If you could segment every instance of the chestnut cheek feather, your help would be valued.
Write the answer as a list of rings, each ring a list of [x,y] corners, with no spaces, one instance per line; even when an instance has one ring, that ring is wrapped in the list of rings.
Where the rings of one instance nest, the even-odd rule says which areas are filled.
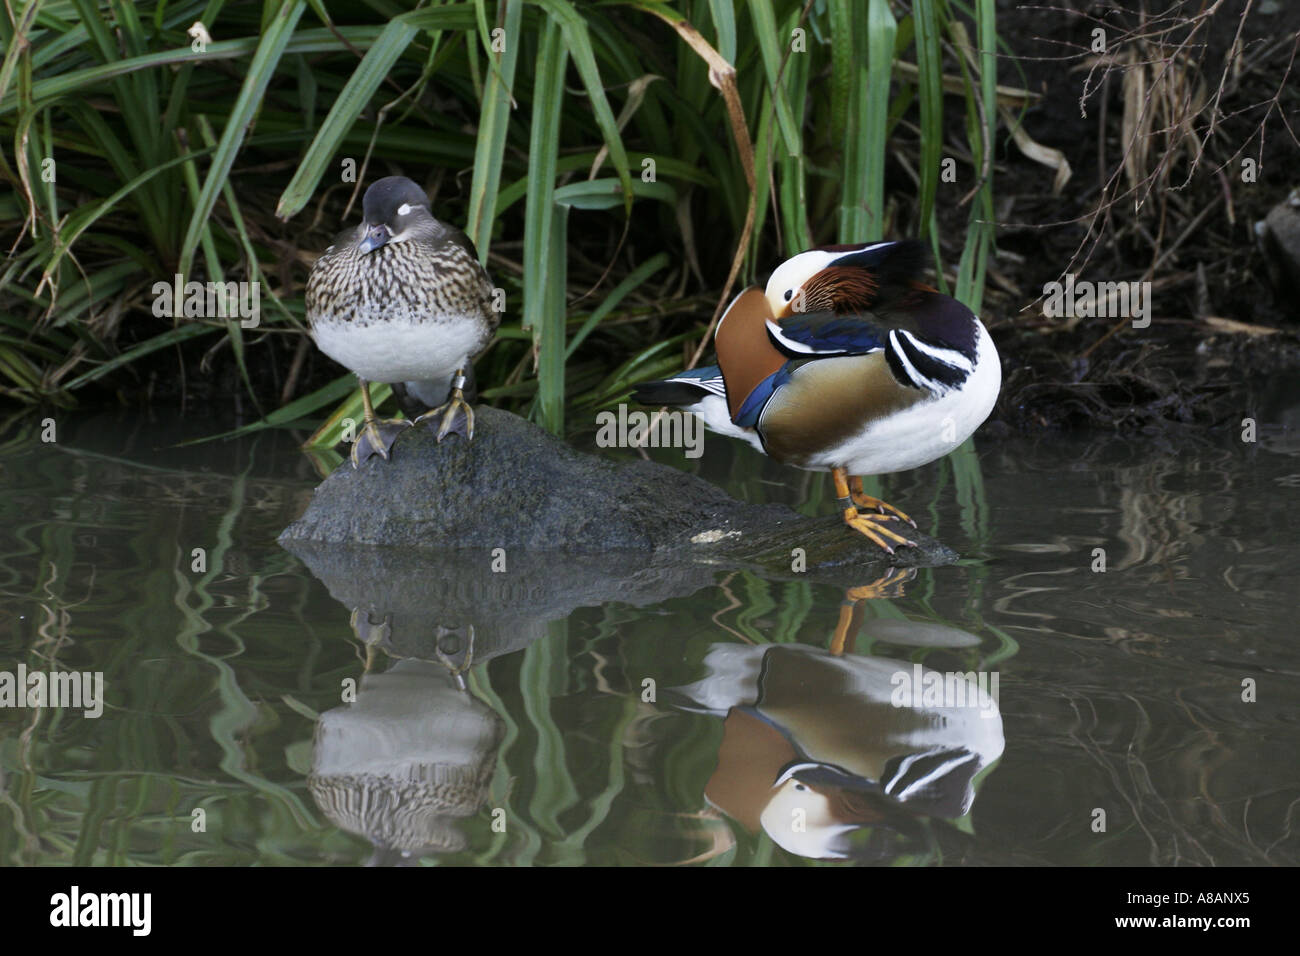
[[[837,267],[831,266],[814,275],[804,287],[803,295],[807,311],[836,311],[858,309],[868,309],[874,304],[879,288],[876,276],[867,269]]]

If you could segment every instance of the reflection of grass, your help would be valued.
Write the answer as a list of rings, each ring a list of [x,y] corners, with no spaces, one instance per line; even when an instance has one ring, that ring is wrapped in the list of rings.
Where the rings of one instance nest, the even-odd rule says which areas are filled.
[[[99,722],[64,711],[0,711],[0,859],[7,863],[163,864],[354,863],[366,855],[360,840],[322,823],[304,794],[303,741],[310,736],[311,715],[337,706],[340,679],[359,676],[345,616],[282,552],[239,545],[268,539],[296,510],[297,485],[257,479],[251,462],[231,477],[150,467],[62,450],[31,455],[16,447],[4,464],[8,490],[0,501],[0,591],[9,627],[0,638],[4,661],[106,673],[109,706]],[[1014,632],[1030,652],[1015,659],[1006,758],[977,778],[976,819],[929,826],[925,844],[895,844],[894,865],[949,864],[1005,852],[1009,862],[1060,861],[1159,863],[1286,862],[1295,845],[1289,782],[1269,762],[1269,750],[1284,737],[1276,717],[1241,717],[1225,703],[1224,669],[1177,657],[1190,627],[1203,639],[1217,624],[1192,617],[1200,579],[1218,581],[1225,563],[1245,574],[1277,553],[1196,516],[1205,505],[1164,458],[1143,466],[1125,464],[1113,483],[1138,489],[1148,507],[1135,574],[1143,587],[1192,521],[1200,534],[1225,534],[1233,554],[1167,582],[1168,599],[1143,595],[1154,616],[1143,622],[1057,617],[1072,581],[1016,599],[1015,577],[981,562],[923,572],[903,599],[869,602],[864,637],[876,617],[928,618],[999,639],[974,648],[917,650],[917,658],[938,669],[990,669],[1017,652]],[[660,689],[697,680],[710,644],[728,640],[826,645],[842,597],[835,588],[738,574],[712,588],[644,610],[617,604],[577,611],[529,649],[472,669],[469,687],[506,722],[490,805],[462,824],[472,848],[449,862],[502,865],[696,862],[700,865],[808,865],[709,811],[701,797],[717,756],[721,723],[641,701],[642,680],[652,677]],[[1030,794],[1037,808],[1084,806],[1080,820],[1026,814],[1008,792]],[[1103,533],[1091,514],[1058,517],[1064,532]],[[1131,529],[1137,503],[1127,501],[1102,520],[1112,528]],[[1108,809],[1108,833],[1088,833],[1085,813],[1095,801]],[[1027,601],[1034,628],[1000,627],[1019,618],[1012,599]],[[190,548],[207,547],[208,571],[189,572]],[[973,511],[971,527],[998,541],[998,528]],[[1254,624],[1237,622],[1229,649],[1242,647]],[[189,813],[207,809],[207,833],[192,833]],[[507,832],[492,832],[490,809],[505,808]],[[1242,773],[1258,747],[1259,779]],[[1251,739],[1249,720],[1263,721],[1259,743]]]
[[[290,558],[275,549],[240,546],[269,539],[298,509],[298,486],[254,478],[259,438],[241,446],[242,467],[227,477],[75,452],[12,459],[13,486],[0,514],[12,530],[0,547],[0,587],[9,599],[40,610],[12,646],[32,666],[53,658],[63,667],[106,671],[107,713],[99,723],[56,711],[6,713],[0,760],[6,778],[0,799],[0,859],[17,862],[228,864],[354,861],[365,853],[357,839],[323,823],[303,791],[311,715],[338,705],[339,679],[358,676],[343,609],[322,605]],[[695,859],[702,865],[794,863],[762,836],[737,835],[731,823],[701,811],[700,796],[715,759],[720,726],[639,700],[644,677],[662,688],[690,681],[709,644],[733,635],[755,643],[803,641],[825,645],[841,595],[834,589],[739,572],[715,589],[646,612],[617,605],[577,612],[526,651],[471,671],[471,689],[500,715],[506,726],[489,807],[462,824],[474,847],[450,862],[509,865],[656,862]],[[910,597],[870,603],[867,617],[940,614]],[[192,833],[190,813],[200,807],[207,811],[207,833]],[[506,833],[493,833],[490,810],[506,809]],[[206,548],[206,571],[190,570],[193,547]]]
[[[596,747],[600,760],[594,764],[580,759],[555,711],[571,681],[571,663],[565,652],[571,642],[567,621],[549,624],[547,637],[520,652],[516,689],[507,699],[496,694],[487,669],[475,674],[472,689],[504,719],[507,728],[492,789],[494,802],[475,824],[480,835],[490,832],[488,824],[493,809],[505,809],[506,832],[484,841],[488,848],[472,856],[475,863],[574,865],[592,862],[587,844],[591,834],[607,822],[626,784],[625,739],[638,714],[640,687],[629,688],[628,694],[598,699],[596,705],[607,717],[602,723],[605,748]]]
[[[553,841],[564,833],[559,821],[560,815],[577,801],[578,792],[568,769],[563,735],[549,712],[554,701],[564,696],[568,667],[563,652],[567,643],[567,621],[548,624],[548,637],[523,651],[519,680],[519,689],[533,736],[533,791],[528,802],[530,819]]]
[[[243,653],[244,645],[236,630],[238,624],[265,606],[265,600],[259,592],[260,575],[248,576],[249,599],[234,620],[214,627],[204,619],[215,603],[208,587],[221,575],[223,558],[231,546],[231,531],[242,507],[245,478],[241,476],[232,482],[230,503],[216,528],[216,546],[208,550],[206,572],[191,586],[189,577],[182,569],[185,558],[183,551],[174,570],[175,602],[184,622],[176,638],[178,645],[186,652],[204,661],[217,671],[217,688],[222,706],[209,722],[210,733],[223,752],[220,767],[224,772],[284,806],[299,826],[320,826],[298,797],[249,770],[244,746],[234,738],[250,730],[259,715],[258,709],[240,687],[236,672],[223,659],[203,652],[200,638],[214,629],[236,647],[235,657]]]
[[[242,865],[354,857],[354,840],[318,823],[303,802],[303,778],[278,762],[284,749],[308,730],[298,716],[263,704],[294,687],[320,709],[337,697],[337,678],[315,664],[320,648],[304,615],[303,582],[281,574],[293,562],[277,550],[238,548],[236,542],[269,542],[272,526],[296,509],[295,486],[250,478],[251,464],[232,479],[133,464],[61,449],[11,454],[0,518],[8,532],[0,542],[0,585],[6,604],[26,616],[1,643],[6,669],[23,660],[31,668],[105,672],[104,717],[93,721],[64,710],[5,710],[0,717],[0,858],[9,863],[112,865],[147,863]],[[190,572],[190,550],[207,548],[207,572]],[[207,810],[206,833],[191,831],[191,810]],[[284,616],[269,619],[265,612],[275,600],[290,605]]]

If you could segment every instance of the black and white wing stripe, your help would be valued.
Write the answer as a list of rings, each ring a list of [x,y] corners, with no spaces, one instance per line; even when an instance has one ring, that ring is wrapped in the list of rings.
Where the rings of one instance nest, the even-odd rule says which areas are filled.
[[[886,348],[887,360],[896,379],[902,384],[939,393],[960,387],[974,370],[974,362],[961,351],[926,343],[909,331],[897,329],[890,331]]]

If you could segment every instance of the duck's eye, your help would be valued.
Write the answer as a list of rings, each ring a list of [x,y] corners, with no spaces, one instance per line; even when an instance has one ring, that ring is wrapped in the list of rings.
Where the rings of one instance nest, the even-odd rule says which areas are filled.
[[[410,204],[404,204],[399,207],[397,211],[399,216],[404,216],[408,214],[411,210]]]
[[[793,298],[794,291],[793,289],[788,289],[784,294],[785,301],[789,301]]]
[[[796,783],[795,790],[801,792],[805,792],[808,788],[804,785],[800,783]]]

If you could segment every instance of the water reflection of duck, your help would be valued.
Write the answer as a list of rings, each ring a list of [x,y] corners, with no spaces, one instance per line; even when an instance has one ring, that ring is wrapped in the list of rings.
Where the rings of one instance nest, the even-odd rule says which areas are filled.
[[[920,816],[955,819],[968,813],[974,797],[973,779],[1001,754],[1005,742],[995,700],[987,707],[893,706],[899,674],[913,675],[914,664],[884,658],[837,655],[805,645],[748,646],[722,643],[713,647],[704,661],[710,672],[703,680],[670,692],[680,707],[725,718],[717,765],[705,789],[706,800],[753,833],[760,828],[788,852],[817,859],[843,859],[856,855],[853,834],[874,825],[912,832]]]
[[[401,863],[427,855],[464,850],[468,841],[455,822],[478,812],[485,805],[505,725],[492,709],[459,687],[445,664],[410,660],[396,662],[388,672],[362,676],[355,703],[321,713],[316,729],[309,789],[320,809],[339,827],[367,838],[376,847],[371,863]]]

